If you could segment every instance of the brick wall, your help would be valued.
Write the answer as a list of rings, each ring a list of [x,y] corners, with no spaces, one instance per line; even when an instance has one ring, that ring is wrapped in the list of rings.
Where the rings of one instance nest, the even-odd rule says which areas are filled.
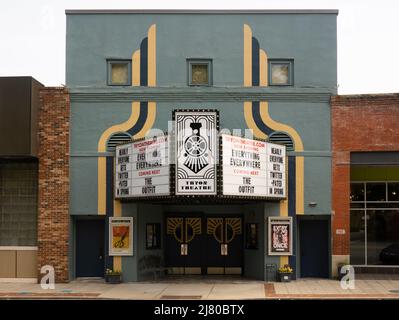
[[[41,279],[40,268],[44,265],[54,266],[56,282],[67,282],[69,278],[68,269],[69,225],[69,136],[70,102],[67,88],[54,88],[50,87],[40,90],[40,103],[38,133],[39,147],[38,155],[39,159],[38,214],[38,278]]]
[[[332,115],[332,150],[333,154],[332,163],[332,200],[334,213],[332,222],[333,246],[333,255],[348,255],[350,246],[350,222],[349,211],[350,205],[349,201],[350,191],[350,152],[367,151],[399,151],[399,94],[381,94],[379,95],[359,95],[337,96],[332,97],[331,101]],[[345,235],[336,235],[336,229],[345,229]]]

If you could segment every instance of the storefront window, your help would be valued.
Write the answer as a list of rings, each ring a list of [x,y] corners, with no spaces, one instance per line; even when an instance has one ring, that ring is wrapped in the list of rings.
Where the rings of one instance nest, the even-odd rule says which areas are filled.
[[[399,201],[399,183],[388,183],[388,201]],[[399,204],[398,205],[399,207]]]
[[[351,264],[358,265],[399,265],[399,199],[398,195],[399,191],[399,182],[368,182],[364,183],[351,183],[351,203],[350,226],[350,246]],[[366,193],[365,202],[359,202],[362,197],[362,186],[365,186]]]
[[[366,186],[366,201],[386,201],[386,183],[367,183]]]
[[[20,160],[5,160],[0,162],[0,246],[37,246],[37,207],[38,185],[38,165],[36,161]]]
[[[352,183],[351,185],[351,189],[350,200],[353,201],[364,201],[364,183]]]
[[[399,256],[394,256],[394,252],[389,252],[391,246],[399,243],[399,211],[377,210],[369,210],[367,213],[367,264],[371,265],[386,264],[399,264]]]
[[[351,211],[350,220],[350,244],[351,264],[357,265],[361,265],[365,264],[365,230],[364,215],[364,211]]]

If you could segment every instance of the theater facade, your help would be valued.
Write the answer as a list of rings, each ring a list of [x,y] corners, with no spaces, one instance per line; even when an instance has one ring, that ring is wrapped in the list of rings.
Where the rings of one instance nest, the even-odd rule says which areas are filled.
[[[38,264],[56,264],[56,281],[66,281],[79,277],[103,277],[106,269],[121,270],[125,282],[147,279],[149,264],[161,263],[172,275],[235,275],[262,280],[270,278],[278,267],[288,264],[294,269],[294,277],[330,277],[332,273],[331,248],[331,126],[330,97],[336,94],[337,72],[337,45],[336,22],[338,12],[334,10],[250,11],[169,11],[67,10],[66,61],[66,87],[42,90],[41,120],[52,119],[53,129],[42,126],[42,158],[39,162]],[[51,190],[57,190],[57,201],[50,197]]]

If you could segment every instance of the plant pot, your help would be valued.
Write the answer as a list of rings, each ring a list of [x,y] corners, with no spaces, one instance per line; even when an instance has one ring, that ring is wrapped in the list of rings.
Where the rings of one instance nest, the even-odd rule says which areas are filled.
[[[122,276],[119,274],[115,275],[106,275],[105,278],[106,282],[112,284],[117,284],[121,283],[122,279],[121,280]]]
[[[279,281],[282,282],[291,282],[292,278],[292,273],[279,273],[281,272],[278,273],[279,277]]]

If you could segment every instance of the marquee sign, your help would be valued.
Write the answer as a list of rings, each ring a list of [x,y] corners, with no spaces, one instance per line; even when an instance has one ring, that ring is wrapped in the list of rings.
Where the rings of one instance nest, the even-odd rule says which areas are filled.
[[[280,145],[273,144],[262,141],[222,134],[222,149],[223,195],[253,197],[283,198],[286,196],[285,185],[285,147]]]
[[[162,196],[170,195],[170,182],[168,136],[162,135],[135,141],[131,143],[116,146],[115,169],[116,176],[115,179],[115,198],[122,198]]]
[[[218,115],[216,111],[174,111],[175,129],[175,152],[176,180],[175,191],[176,195],[216,195],[217,191],[216,180],[216,168],[218,153],[217,137],[218,123]]]
[[[174,127],[171,135],[162,135],[141,139],[117,146],[115,156],[115,198],[119,199],[148,198],[173,196],[212,196],[241,197],[257,199],[282,199],[286,197],[286,150],[284,146],[258,140],[243,138],[226,134],[219,135],[219,125],[218,112],[214,110],[178,110],[173,112]]]

